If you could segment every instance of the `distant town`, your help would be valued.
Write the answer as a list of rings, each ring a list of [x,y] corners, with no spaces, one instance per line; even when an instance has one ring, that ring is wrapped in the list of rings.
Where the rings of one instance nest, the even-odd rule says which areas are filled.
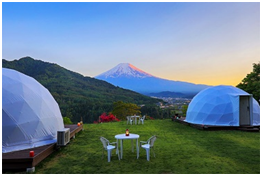
[[[190,102],[191,102],[192,98],[181,98],[175,97],[177,98],[171,97],[155,97],[151,96],[151,98],[155,98],[162,99],[165,103],[160,102],[157,104],[161,109],[166,110],[169,112],[169,117],[171,117],[177,114],[184,117],[186,116],[186,111]]]
[[[160,103],[159,102],[159,106],[162,108],[165,108],[177,106],[189,105],[189,103],[190,103],[192,99],[190,98],[181,98],[165,97],[151,97],[153,98],[157,98],[161,99],[166,102],[166,104]]]

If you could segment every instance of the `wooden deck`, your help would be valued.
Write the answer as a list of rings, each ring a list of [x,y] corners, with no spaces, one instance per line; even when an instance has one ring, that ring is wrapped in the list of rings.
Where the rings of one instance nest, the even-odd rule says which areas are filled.
[[[251,132],[260,132],[260,126],[219,126],[205,125],[195,124],[189,123],[185,121],[184,122],[185,118],[181,118],[183,119],[174,119],[175,122],[178,122],[185,125],[188,125],[201,130],[207,130],[211,131],[218,130],[239,130]]]
[[[39,147],[23,150],[6,153],[2,153],[2,172],[6,171],[15,170],[22,170],[26,171],[27,168],[32,168],[34,167],[47,157],[53,152],[57,149],[56,144],[56,143],[52,144],[51,144]],[[70,138],[71,138],[75,137],[76,133],[77,133],[83,129],[83,125],[78,126],[76,125],[65,125],[65,128],[70,128]],[[32,149],[35,153],[34,157],[29,157],[29,153]]]

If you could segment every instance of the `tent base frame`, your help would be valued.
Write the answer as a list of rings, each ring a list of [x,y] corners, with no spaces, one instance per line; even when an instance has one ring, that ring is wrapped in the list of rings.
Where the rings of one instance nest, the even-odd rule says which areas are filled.
[[[173,121],[178,122],[182,124],[191,126],[200,130],[206,130],[210,131],[221,130],[239,130],[251,132],[260,132],[260,126],[219,126],[205,125],[195,124],[189,123],[185,121],[184,122],[185,118],[181,118],[179,119],[173,119]]]

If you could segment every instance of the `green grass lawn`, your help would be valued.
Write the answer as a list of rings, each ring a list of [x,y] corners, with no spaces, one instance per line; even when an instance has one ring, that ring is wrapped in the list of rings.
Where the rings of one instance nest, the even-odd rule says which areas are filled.
[[[144,125],[127,125],[125,121],[99,124],[85,124],[83,131],[77,134],[75,139],[72,139],[69,145],[55,152],[38,165],[35,173],[40,174],[53,174],[57,173],[61,174],[65,173],[70,174],[74,173],[78,174],[160,174],[164,173],[171,174],[260,174],[260,134],[256,132],[232,131],[203,131],[168,120],[146,120]],[[144,149],[140,148],[140,156],[138,160],[136,157],[136,150],[131,151],[131,142],[128,140],[124,140],[123,159],[119,161],[114,149],[111,162],[107,162],[107,152],[102,160],[102,144],[98,137],[103,136],[112,142],[116,141],[114,136],[125,132],[127,127],[131,133],[140,134],[139,141],[144,141],[153,135],[157,135],[157,139],[155,143],[155,149],[156,157],[151,156],[149,161],[146,160],[146,153]]]

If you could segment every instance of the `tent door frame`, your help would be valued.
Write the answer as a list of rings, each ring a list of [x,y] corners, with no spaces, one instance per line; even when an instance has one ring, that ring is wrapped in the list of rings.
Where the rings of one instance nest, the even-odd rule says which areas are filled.
[[[240,95],[239,98],[239,126],[252,126],[253,118],[253,95]]]

